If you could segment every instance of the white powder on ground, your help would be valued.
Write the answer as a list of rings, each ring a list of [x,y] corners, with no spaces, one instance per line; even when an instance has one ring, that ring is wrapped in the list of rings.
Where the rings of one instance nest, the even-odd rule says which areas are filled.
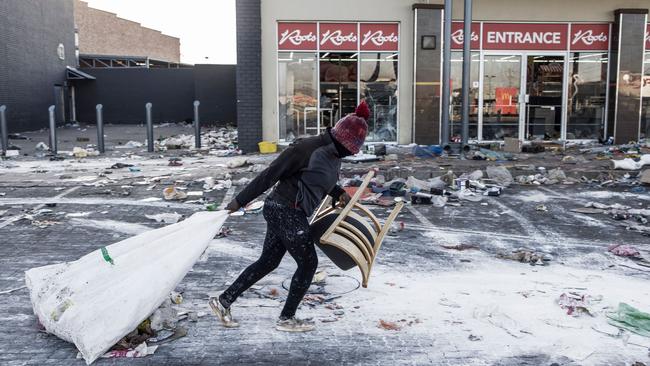
[[[650,194],[639,194],[627,192],[622,192],[600,191],[589,191],[585,192],[581,192],[577,194],[578,196],[591,198],[596,199],[606,199],[617,198],[626,199],[645,200],[650,201]]]
[[[523,202],[528,202],[541,203],[546,202],[555,198],[550,196],[549,195],[539,191],[531,191],[527,192],[523,192],[516,195],[512,197]]]
[[[95,220],[87,219],[73,218],[70,222],[74,225],[78,226],[82,226],[95,228],[109,231],[110,232],[118,232],[131,235],[136,235],[153,229],[144,225],[133,223],[124,222],[112,220]]]

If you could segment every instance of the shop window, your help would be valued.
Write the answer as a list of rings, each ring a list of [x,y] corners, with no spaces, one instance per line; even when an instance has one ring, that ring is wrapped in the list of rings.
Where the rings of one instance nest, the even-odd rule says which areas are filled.
[[[357,53],[347,52],[335,53],[337,52],[325,52],[320,54],[320,99],[319,122],[317,128],[311,131],[317,134],[327,127],[333,127],[338,120],[348,114],[354,112],[357,104],[357,81],[358,75],[357,70],[358,66]]]
[[[519,137],[519,129],[520,111],[519,98],[521,85],[522,57],[518,55],[484,55],[483,95],[483,140],[502,140],[506,137]]]
[[[644,75],[642,85],[642,110],[640,132],[640,138],[646,140],[650,138],[650,52],[646,52],[644,59]]]
[[[606,100],[608,57],[607,53],[574,52],[570,54],[569,67],[568,94],[568,106],[566,134],[566,139],[596,139],[604,137],[604,124]]]
[[[297,136],[316,134],[317,126],[317,100],[318,96],[317,71],[317,53],[305,52],[279,52],[278,57],[278,69],[279,103],[278,110],[280,139],[287,141],[293,141]]]
[[[360,57],[360,97],[368,103],[370,110],[370,116],[368,121],[369,133],[368,131],[367,141],[397,141],[397,106],[398,98],[397,91],[398,57],[398,53],[391,53],[379,52],[377,53],[362,53]]]
[[[463,53],[459,51],[452,51],[451,64],[451,109],[452,113],[450,118],[451,128],[451,140],[457,142],[461,142],[462,104],[462,75]],[[471,52],[470,79],[470,85],[469,98],[470,102],[469,119],[469,139],[478,139],[478,120],[479,98],[479,68],[480,56],[478,52]]]

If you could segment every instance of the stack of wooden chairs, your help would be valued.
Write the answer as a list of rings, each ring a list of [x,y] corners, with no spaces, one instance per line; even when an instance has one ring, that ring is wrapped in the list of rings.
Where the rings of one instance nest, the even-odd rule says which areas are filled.
[[[362,287],[367,287],[370,274],[378,252],[387,233],[403,206],[405,202],[398,202],[382,226],[376,216],[359,202],[374,175],[374,171],[370,171],[345,207],[333,208],[329,195],[322,203],[311,220],[311,232],[318,246],[332,261],[336,265],[345,271],[357,266],[360,270],[362,277]]]

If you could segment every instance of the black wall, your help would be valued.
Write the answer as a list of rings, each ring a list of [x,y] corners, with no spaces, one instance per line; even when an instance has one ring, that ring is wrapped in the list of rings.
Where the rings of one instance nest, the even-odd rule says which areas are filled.
[[[6,105],[8,125],[11,132],[39,129],[48,126],[48,106],[56,104],[61,108],[62,101],[55,101],[54,84],[62,85],[65,81],[65,67],[76,65],[75,53],[73,4],[72,0],[0,0],[0,105]],[[64,61],[59,58],[57,50],[59,44],[63,44],[65,51]]]
[[[195,99],[201,101],[200,110],[200,115],[201,121],[216,121],[236,124],[237,120],[236,99],[236,65],[195,65],[194,70],[194,91]]]
[[[197,65],[193,68],[165,69],[152,68],[148,69],[140,68],[86,68],[82,70],[97,78],[94,80],[77,82],[77,120],[84,123],[95,123],[96,105],[102,103],[104,123],[118,123],[137,124],[145,122],[145,104],[150,101],[153,105],[152,111],[153,123],[189,121],[193,120],[193,100],[200,100],[200,122],[205,125],[218,124],[236,124],[235,76],[235,65]]]

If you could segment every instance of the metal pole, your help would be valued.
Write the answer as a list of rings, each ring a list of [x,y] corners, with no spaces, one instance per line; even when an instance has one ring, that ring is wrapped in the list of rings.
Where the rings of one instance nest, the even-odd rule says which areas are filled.
[[[444,7],[444,19],[443,42],[443,61],[442,92],[442,110],[441,133],[441,140],[443,147],[447,146],[449,142],[450,95],[450,80],[451,58],[451,36],[452,14],[452,0],[445,0]]]
[[[199,116],[199,108],[200,102],[197,100],[193,102],[194,110],[194,118],[195,140],[195,147],[198,149],[202,148],[201,147],[201,141],[200,136],[201,130]]]
[[[148,152],[152,152],[154,151],[153,130],[152,117],[151,115],[152,103],[146,103],[145,107],[146,109],[146,114],[147,132]]]
[[[0,106],[0,131],[2,147],[2,151],[6,154],[6,150],[7,151],[9,146],[8,143],[8,134],[6,118],[5,111],[6,111],[6,107],[7,106],[4,105]]]
[[[103,113],[103,104],[97,104],[96,107],[97,141],[98,151],[103,154],[105,152],[104,139]]]
[[[461,134],[463,147],[467,145],[469,137],[469,95],[471,72],[471,34],[472,12],[472,0],[464,0],[464,11],[463,52],[463,64],[462,71],[463,75],[462,80],[462,127]]]
[[[56,106],[52,105],[48,108],[49,114],[49,120],[50,134],[49,138],[50,146],[50,150],[53,154],[57,155],[57,149],[56,130],[55,111],[55,107]]]

